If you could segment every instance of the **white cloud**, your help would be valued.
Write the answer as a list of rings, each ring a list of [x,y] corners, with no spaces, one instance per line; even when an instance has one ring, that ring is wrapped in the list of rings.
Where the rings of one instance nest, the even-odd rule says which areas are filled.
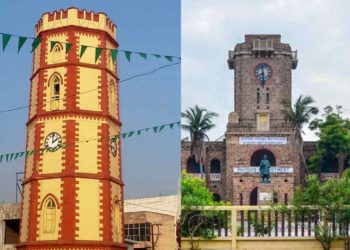
[[[208,135],[212,138],[216,138],[225,133],[228,113],[233,111],[233,80],[234,72],[229,70],[226,63],[228,50],[233,48],[236,43],[243,42],[245,34],[263,33],[282,34],[282,41],[290,44],[294,50],[298,49],[299,63],[298,67],[293,73],[293,99],[301,94],[311,95],[316,101],[321,110],[327,105],[342,105],[345,109],[345,115],[350,117],[350,106],[348,102],[350,91],[350,75],[349,70],[350,48],[350,31],[348,27],[350,20],[347,12],[350,8],[350,2],[344,0],[340,1],[314,0],[310,1],[294,0],[237,1],[227,0],[183,0],[182,5],[182,109],[198,104],[219,113],[221,118],[216,119],[217,127]],[[313,133],[306,130],[306,139],[315,139]]]

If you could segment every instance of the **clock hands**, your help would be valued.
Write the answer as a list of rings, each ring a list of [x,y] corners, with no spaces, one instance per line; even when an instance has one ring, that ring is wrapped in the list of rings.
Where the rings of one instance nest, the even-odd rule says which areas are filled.
[[[261,85],[263,86],[265,82],[265,72],[263,68],[262,69],[262,74]]]
[[[57,136],[56,139],[52,140],[52,143],[54,143],[61,138]]]

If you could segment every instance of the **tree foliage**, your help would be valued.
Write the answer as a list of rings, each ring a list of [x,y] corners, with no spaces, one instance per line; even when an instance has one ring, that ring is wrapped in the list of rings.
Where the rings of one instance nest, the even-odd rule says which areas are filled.
[[[291,100],[287,99],[282,101],[282,112],[284,116],[286,122],[287,122],[294,128],[294,132],[292,138],[293,143],[290,145],[295,145],[298,151],[298,154],[301,160],[300,160],[303,167],[305,169],[307,168],[306,159],[305,161],[303,150],[303,141],[302,137],[303,131],[303,126],[308,123],[309,123],[312,116],[318,114],[318,107],[313,106],[314,102],[313,97],[300,95],[292,107]]]
[[[315,102],[311,96],[306,96],[300,95],[293,106],[292,108],[292,105],[289,99],[286,99],[282,101],[283,108],[282,111],[283,115],[284,113],[285,120],[289,122],[297,131],[300,134],[304,133],[302,129],[303,129],[303,126],[309,122],[312,116],[318,113],[318,108],[311,105]]]
[[[214,112],[211,112],[204,108],[200,108],[197,104],[193,107],[191,107],[184,112],[180,113],[183,119],[184,117],[185,121],[181,128],[190,133],[191,143],[191,155],[195,157],[196,163],[202,166],[203,154],[204,150],[204,140],[207,139],[209,140],[207,133],[210,130],[215,127],[215,125],[212,120],[213,118],[218,116],[218,114]],[[202,167],[201,168],[200,168],[202,173]]]
[[[181,184],[181,202],[182,206],[184,209],[188,209],[195,206],[210,206],[218,204],[218,203],[214,201],[213,196],[209,189],[207,188],[205,184],[205,180],[189,175],[184,174],[182,175]]]
[[[312,172],[316,173],[320,173],[323,167],[327,167],[332,159],[337,159],[338,163],[338,171],[342,174],[344,167],[344,163],[346,159],[350,154],[350,121],[342,117],[342,106],[336,106],[335,110],[331,106],[327,106],[324,110],[324,113],[321,118],[315,119],[310,123],[310,129],[316,131],[316,133],[320,138],[317,144],[317,149],[315,154],[311,158],[309,167]]]
[[[211,206],[224,205],[224,202],[218,202],[213,199],[213,195],[210,191],[206,186],[205,180],[190,175],[186,175],[183,171],[181,182],[181,201],[182,205],[181,220],[181,233],[182,237],[190,237],[191,249],[195,249],[194,242],[194,237],[213,238],[214,236],[214,229],[216,225],[218,220],[218,216],[222,216],[216,211],[204,211],[196,210],[195,207],[200,206]],[[228,218],[221,217],[221,222]]]
[[[319,211],[322,215],[322,221],[315,229],[315,235],[322,245],[325,250],[330,249],[330,245],[332,241],[338,238],[343,238],[348,246],[350,241],[350,239],[345,230],[346,229],[345,225],[349,222],[350,216],[350,170],[347,170],[342,177],[338,180],[331,179],[322,183],[316,174],[312,174],[307,177],[304,189],[297,188],[294,194],[293,203],[295,209],[301,213],[310,212],[305,206],[312,206],[314,210]],[[334,232],[329,228],[329,222],[334,219],[341,230]],[[318,212],[316,216],[319,216]]]

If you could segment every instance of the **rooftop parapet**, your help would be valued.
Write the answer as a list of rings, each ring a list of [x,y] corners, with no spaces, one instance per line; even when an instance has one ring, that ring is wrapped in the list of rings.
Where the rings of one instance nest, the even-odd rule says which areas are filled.
[[[234,50],[229,50],[228,65],[230,69],[234,69],[234,60],[236,56],[243,55],[253,55],[259,58],[269,57],[269,58],[273,57],[278,54],[290,56],[292,60],[292,69],[296,69],[298,62],[297,51],[292,51],[291,47],[289,44],[281,42],[281,35],[277,34],[249,34],[245,36],[245,42],[236,44]]]
[[[116,25],[110,20],[106,14],[98,12],[99,13],[90,12],[86,10],[79,10],[76,8],[69,8],[66,10],[61,10],[55,11],[51,13],[44,13],[37,23],[35,27],[35,37],[41,32],[46,30],[64,27],[69,26],[76,26],[99,30],[103,30],[107,32],[111,37],[116,38]]]

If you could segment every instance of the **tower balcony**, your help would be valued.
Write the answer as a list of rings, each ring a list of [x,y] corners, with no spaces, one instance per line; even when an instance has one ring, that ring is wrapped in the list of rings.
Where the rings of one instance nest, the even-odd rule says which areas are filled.
[[[297,54],[297,50],[294,51],[293,50],[291,56],[292,54],[292,69],[296,69],[297,68],[298,60]]]
[[[234,50],[229,50],[228,55],[228,61],[227,59],[229,69],[234,69],[234,57],[235,53]]]

